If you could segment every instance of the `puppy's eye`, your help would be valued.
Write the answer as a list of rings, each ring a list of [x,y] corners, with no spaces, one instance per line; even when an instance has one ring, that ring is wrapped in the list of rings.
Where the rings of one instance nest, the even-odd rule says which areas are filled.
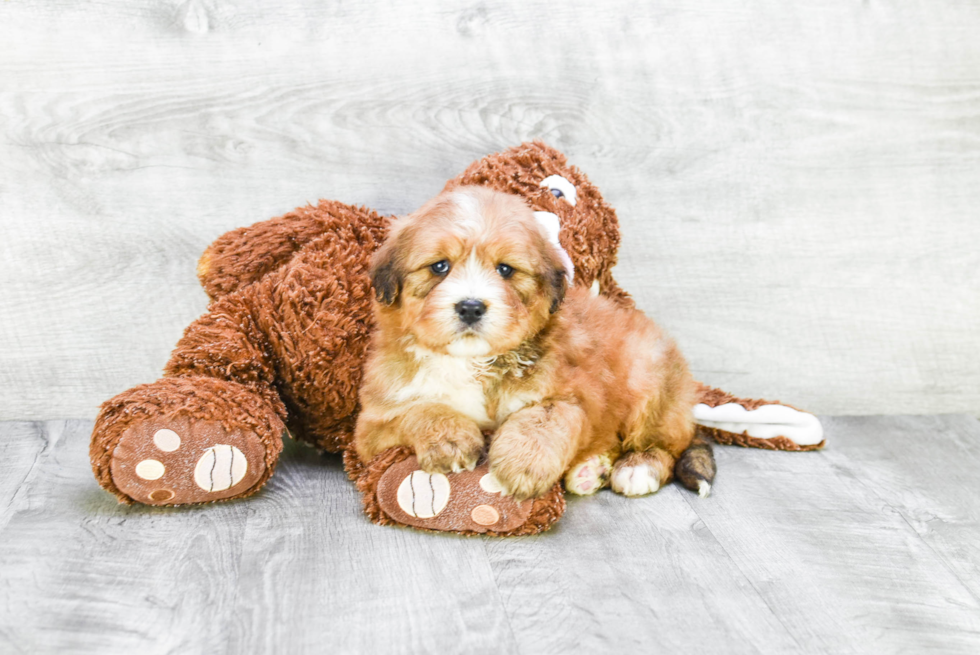
[[[513,268],[505,263],[501,263],[496,267],[496,271],[505,279],[510,278],[515,272]]]
[[[428,266],[433,274],[441,276],[445,275],[450,271],[450,265],[448,260],[441,260]]]
[[[540,182],[538,186],[546,188],[557,198],[563,199],[573,206],[577,204],[577,193],[573,184],[565,178],[559,175],[551,175]]]

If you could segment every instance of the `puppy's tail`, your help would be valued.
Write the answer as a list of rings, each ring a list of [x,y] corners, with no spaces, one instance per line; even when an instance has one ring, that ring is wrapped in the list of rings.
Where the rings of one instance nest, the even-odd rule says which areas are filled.
[[[711,441],[698,433],[694,438],[690,446],[679,456],[674,469],[675,477],[686,488],[697,493],[701,497],[707,497],[710,493],[712,484],[716,474],[716,466]]]

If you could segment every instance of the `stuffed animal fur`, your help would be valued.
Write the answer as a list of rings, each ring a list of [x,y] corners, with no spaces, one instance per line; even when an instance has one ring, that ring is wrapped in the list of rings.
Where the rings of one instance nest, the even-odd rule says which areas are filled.
[[[224,235],[206,250],[198,266],[199,279],[212,300],[207,313],[188,326],[158,381],[134,387],[103,404],[92,435],[90,456],[97,481],[126,504],[183,505],[247,496],[259,490],[274,471],[286,433],[321,449],[343,453],[347,472],[363,494],[365,510],[374,522],[469,534],[516,535],[547,530],[561,515],[565,506],[560,484],[539,498],[518,503],[502,495],[488,480],[486,463],[474,470],[440,477],[419,471],[413,453],[403,447],[386,451],[370,462],[359,461],[351,445],[364,357],[372,325],[369,265],[372,253],[382,244],[391,217],[333,201],[322,202]],[[634,302],[612,277],[620,237],[617,216],[590,181],[558,151],[537,141],[484,157],[446,185],[446,189],[476,183],[521,196],[537,211],[548,212],[555,221],[556,235],[574,267],[574,281],[631,308]],[[806,412],[771,401],[740,399],[703,384],[694,419],[702,426],[701,438],[674,470],[681,484],[697,490],[706,470],[715,466],[705,436],[719,443],[783,450],[812,450],[824,446],[819,420]]]

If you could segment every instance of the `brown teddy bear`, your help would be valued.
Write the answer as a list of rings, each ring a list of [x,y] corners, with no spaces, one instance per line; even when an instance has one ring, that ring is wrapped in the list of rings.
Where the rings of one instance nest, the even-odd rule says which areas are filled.
[[[407,524],[424,529],[504,535],[525,534],[545,530],[561,516],[565,504],[560,484],[540,498],[518,503],[498,493],[484,465],[448,477],[420,472],[408,449],[391,449],[369,462],[359,462],[351,444],[364,357],[372,324],[369,260],[384,239],[390,217],[330,200],[225,234],[205,251],[197,270],[211,301],[208,312],[187,327],[159,381],[130,389],[103,404],[93,432],[90,455],[98,483],[125,503],[180,505],[242,497],[257,492],[274,471],[285,433],[330,452],[344,451],[346,469],[364,495],[365,509],[374,522]],[[446,185],[479,184],[522,196],[548,222],[572,262],[575,282],[632,307],[632,301],[611,276],[619,243],[619,220],[594,186],[557,151],[537,141],[484,157]],[[810,450],[823,446],[819,422],[811,415],[778,403],[738,399],[705,385],[694,417],[717,442],[787,450]],[[675,474],[686,487],[703,490],[715,471],[709,444],[702,440],[679,462]]]

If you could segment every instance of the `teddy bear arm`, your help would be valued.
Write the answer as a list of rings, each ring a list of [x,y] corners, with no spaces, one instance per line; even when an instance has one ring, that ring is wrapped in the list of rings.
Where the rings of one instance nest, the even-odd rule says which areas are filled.
[[[262,278],[292,260],[295,254],[311,243],[341,227],[345,231],[344,238],[358,238],[357,232],[362,229],[375,229],[384,223],[383,217],[368,209],[329,200],[321,200],[316,206],[308,205],[281,216],[227,232],[212,243],[200,258],[197,271],[201,284],[212,299],[218,299]],[[353,235],[345,233],[353,230]]]
[[[315,207],[305,207],[281,216],[227,232],[212,243],[201,256],[197,270],[201,284],[212,299],[220,298],[258,279],[289,261],[296,252],[323,232],[323,227]]]

